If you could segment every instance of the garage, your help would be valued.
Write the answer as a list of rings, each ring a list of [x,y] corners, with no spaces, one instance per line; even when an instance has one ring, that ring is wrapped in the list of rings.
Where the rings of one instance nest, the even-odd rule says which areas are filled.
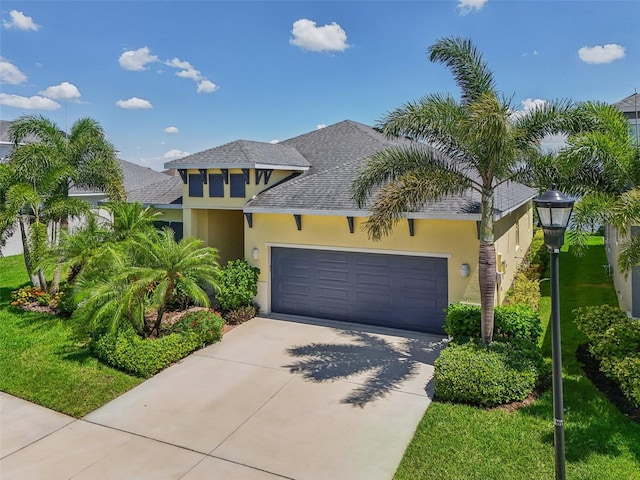
[[[283,313],[323,318],[433,333],[442,334],[445,315],[444,310],[448,304],[448,271],[446,258],[294,248],[272,247],[271,252],[271,310],[275,313]]]

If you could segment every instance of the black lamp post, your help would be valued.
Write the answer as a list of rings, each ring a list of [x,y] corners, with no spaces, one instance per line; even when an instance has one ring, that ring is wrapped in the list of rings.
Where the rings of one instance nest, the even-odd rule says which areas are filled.
[[[556,480],[565,480],[565,453],[563,407],[561,340],[559,296],[559,274],[558,257],[560,249],[564,242],[564,235],[569,222],[573,207],[574,201],[556,190],[550,190],[534,200],[536,208],[544,234],[544,241],[550,252],[551,264],[552,350],[552,377],[554,420],[555,474]]]

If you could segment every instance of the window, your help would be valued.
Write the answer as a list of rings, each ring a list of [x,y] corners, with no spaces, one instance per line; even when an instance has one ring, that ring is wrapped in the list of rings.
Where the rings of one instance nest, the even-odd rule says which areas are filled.
[[[201,174],[189,174],[188,177],[189,197],[203,197],[203,180]]]
[[[230,197],[240,197],[245,198],[245,174],[230,174]]]
[[[224,180],[222,174],[209,174],[209,197],[224,197]]]

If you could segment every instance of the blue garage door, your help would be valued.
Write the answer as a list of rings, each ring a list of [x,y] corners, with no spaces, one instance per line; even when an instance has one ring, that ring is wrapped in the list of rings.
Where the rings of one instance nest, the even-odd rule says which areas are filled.
[[[274,248],[272,249],[271,298],[273,312],[301,315],[442,334],[445,315],[444,311],[448,303],[448,278],[447,259],[441,258],[288,248]]]

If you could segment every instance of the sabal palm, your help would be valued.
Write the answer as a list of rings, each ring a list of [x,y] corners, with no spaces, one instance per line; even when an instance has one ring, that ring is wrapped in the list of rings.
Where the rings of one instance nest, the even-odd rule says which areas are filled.
[[[539,155],[539,143],[545,135],[563,130],[569,117],[570,106],[568,102],[546,103],[538,108],[523,112],[514,113],[508,101],[501,97],[496,89],[493,74],[470,40],[458,38],[443,38],[428,49],[431,61],[443,63],[450,69],[462,93],[459,101],[448,95],[433,94],[389,112],[378,127],[387,135],[407,137],[415,141],[405,147],[387,149],[370,158],[353,186],[354,199],[361,208],[374,196],[370,217],[364,225],[370,237],[376,239],[388,234],[398,220],[411,211],[415,211],[428,202],[434,202],[451,195],[459,195],[470,189],[480,193],[480,217],[479,279],[482,309],[482,338],[485,343],[492,341],[496,283],[496,258],[493,221],[494,193],[497,187],[508,181],[529,178],[529,160]]]
[[[176,288],[180,287],[181,293],[193,300],[196,305],[209,306],[209,299],[204,287],[216,289],[220,272],[216,249],[204,246],[203,241],[193,238],[185,238],[176,243],[172,230],[165,229],[154,234],[141,234],[128,241],[107,247],[101,255],[94,258],[78,279],[78,289],[85,300],[80,307],[89,311],[97,324],[110,323],[113,327],[123,321],[130,321],[139,333],[148,334],[144,330],[144,313],[147,306],[157,310],[156,319],[151,330],[158,333],[168,304]]]

